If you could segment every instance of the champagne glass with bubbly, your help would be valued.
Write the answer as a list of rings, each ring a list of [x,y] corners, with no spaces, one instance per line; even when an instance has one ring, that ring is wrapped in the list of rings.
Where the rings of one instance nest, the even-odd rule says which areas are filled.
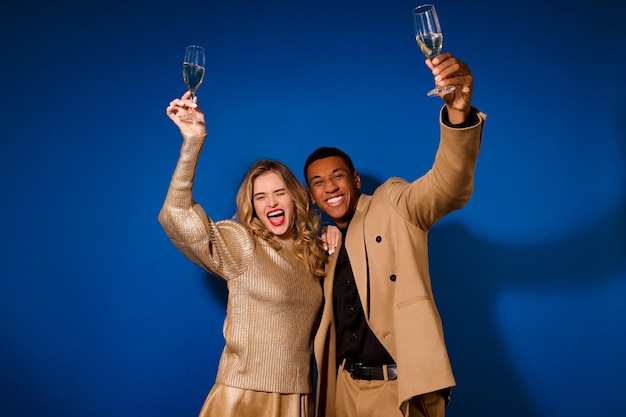
[[[183,79],[187,88],[191,93],[191,99],[193,100],[196,96],[196,92],[203,80],[205,71],[205,53],[203,47],[194,45],[187,46],[183,62]],[[191,120],[195,118],[191,110],[181,116],[182,120]]]
[[[415,37],[418,45],[423,54],[429,59],[433,58],[441,52],[443,40],[443,36],[436,10],[433,4],[424,4],[416,7],[413,11],[413,18],[415,30]],[[439,96],[455,90],[455,86],[451,85],[442,87],[437,86],[426,94],[429,96]]]

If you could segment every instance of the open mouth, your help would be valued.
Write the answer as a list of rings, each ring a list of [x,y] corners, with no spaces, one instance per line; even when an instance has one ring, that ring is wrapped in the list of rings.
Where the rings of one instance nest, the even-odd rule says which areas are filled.
[[[285,214],[283,210],[281,209],[271,210],[267,215],[268,219],[273,226],[279,226],[283,224],[285,220]]]

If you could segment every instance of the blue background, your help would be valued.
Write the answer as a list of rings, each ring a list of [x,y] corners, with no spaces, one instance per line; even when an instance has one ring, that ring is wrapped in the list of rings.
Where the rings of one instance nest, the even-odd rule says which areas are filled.
[[[1,71],[0,152],[1,201],[0,206],[0,414],[4,416],[195,416],[213,382],[221,348],[226,286],[185,259],[170,242],[156,220],[182,143],[177,129],[164,113],[169,101],[185,92],[180,69],[186,44],[201,44],[207,49],[207,71],[198,95],[210,132],[198,169],[195,197],[214,218],[230,218],[235,212],[235,192],[248,166],[261,156],[284,160],[300,177],[304,158],[319,145],[339,146],[351,154],[369,189],[392,175],[414,180],[429,168],[437,146],[440,100],[425,96],[433,81],[414,40],[410,1],[230,1],[219,2],[15,2],[0,6]],[[444,48],[469,64],[475,77],[474,104],[488,114],[473,198],[467,206],[439,223],[431,233],[431,270],[457,382],[448,416],[548,417],[626,414],[625,378],[626,324],[626,132],[624,3],[547,0],[538,4],[461,0],[436,2],[445,36]]]

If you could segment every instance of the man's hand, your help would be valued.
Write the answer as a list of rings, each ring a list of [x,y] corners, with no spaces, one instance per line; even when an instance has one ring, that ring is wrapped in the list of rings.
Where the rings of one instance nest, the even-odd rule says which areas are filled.
[[[449,52],[435,56],[432,60],[427,59],[425,64],[431,69],[436,85],[440,86],[453,85],[457,88],[454,91],[441,95],[446,105],[450,123],[455,124],[459,124],[464,122],[469,114],[471,109],[471,101],[473,86],[473,77],[467,64],[455,58]]]

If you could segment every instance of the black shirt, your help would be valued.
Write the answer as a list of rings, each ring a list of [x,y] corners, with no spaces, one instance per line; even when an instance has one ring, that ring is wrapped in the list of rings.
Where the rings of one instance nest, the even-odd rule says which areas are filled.
[[[367,324],[359,296],[347,251],[343,243],[338,254],[333,285],[333,306],[337,335],[337,347],[336,354],[338,367],[343,358],[348,358],[355,363],[362,363],[368,365],[381,365],[394,363],[393,359],[374,334]],[[344,241],[348,229],[341,229]]]

